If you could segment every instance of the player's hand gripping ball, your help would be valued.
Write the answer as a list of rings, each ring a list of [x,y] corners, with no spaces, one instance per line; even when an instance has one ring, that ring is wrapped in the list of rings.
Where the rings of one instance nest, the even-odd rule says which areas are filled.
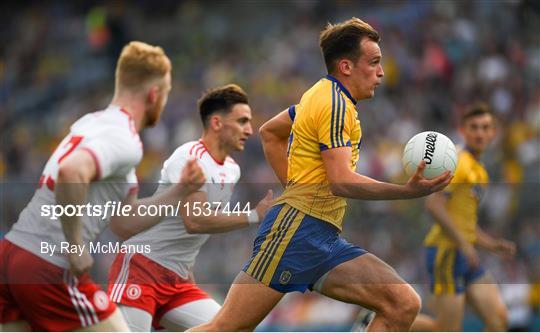
[[[406,172],[410,177],[414,174],[421,160],[425,160],[426,164],[423,174],[425,178],[430,179],[438,176],[448,170],[453,174],[457,165],[457,155],[455,146],[449,138],[440,133],[432,131],[428,131],[417,134],[409,140],[405,147],[402,160]]]

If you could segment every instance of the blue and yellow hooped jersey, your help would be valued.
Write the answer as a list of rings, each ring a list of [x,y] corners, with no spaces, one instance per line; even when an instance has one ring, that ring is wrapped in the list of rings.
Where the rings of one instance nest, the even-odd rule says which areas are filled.
[[[484,167],[474,156],[468,149],[461,149],[458,154],[458,163],[451,184],[444,191],[448,198],[446,205],[447,210],[454,224],[466,240],[471,243],[475,243],[476,239],[476,232],[478,213],[478,205],[488,184],[489,180],[488,174]],[[424,241],[425,246],[436,246],[448,248],[455,248],[456,246],[436,222],[431,228]]]
[[[342,84],[332,76],[328,75],[320,80],[303,95],[299,104],[288,111],[294,119],[289,143],[287,185],[283,194],[277,199],[276,204],[286,203],[302,212],[330,223],[341,230],[347,199],[332,195],[320,151],[342,147],[349,147],[353,153],[349,162],[350,169],[354,171],[359,157],[359,147],[361,140],[361,132],[360,123],[357,117],[356,101]]]

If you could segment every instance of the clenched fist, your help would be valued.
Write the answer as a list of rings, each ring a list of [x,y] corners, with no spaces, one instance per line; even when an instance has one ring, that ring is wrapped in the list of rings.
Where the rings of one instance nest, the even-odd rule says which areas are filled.
[[[186,196],[200,189],[203,184],[205,183],[206,179],[202,170],[195,159],[193,159],[188,161],[181,173],[180,181],[177,185],[180,187],[182,195]]]

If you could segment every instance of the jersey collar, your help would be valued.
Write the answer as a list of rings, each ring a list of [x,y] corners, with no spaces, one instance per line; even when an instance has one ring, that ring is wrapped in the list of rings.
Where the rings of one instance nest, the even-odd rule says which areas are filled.
[[[325,76],[327,77],[326,78],[331,81],[336,83],[340,88],[352,102],[355,106],[357,103],[357,102],[352,96],[350,93],[341,82],[331,75],[329,74]]]
[[[464,150],[468,152],[475,160],[479,160],[479,155],[470,147],[466,145],[464,146]]]
[[[112,104],[110,104],[109,107],[109,109],[111,109],[115,111],[118,111],[124,114],[128,117],[130,121],[134,119],[133,118],[131,114],[123,107],[118,105]]]
[[[215,163],[221,166],[223,166],[227,157],[222,161],[221,161],[217,159],[212,155],[208,149],[208,148],[205,143],[202,139],[199,139],[199,143],[201,143],[202,144],[204,148],[208,153]]]

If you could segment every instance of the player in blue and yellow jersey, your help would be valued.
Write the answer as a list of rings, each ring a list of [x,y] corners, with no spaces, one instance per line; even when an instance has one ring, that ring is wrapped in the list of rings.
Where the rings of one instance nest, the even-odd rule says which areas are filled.
[[[362,135],[356,109],[357,100],[371,98],[383,77],[378,33],[368,24],[356,18],[335,25],[329,24],[320,34],[320,44],[328,73],[303,95],[299,103],[276,116],[260,129],[266,157],[280,179],[286,186],[285,191],[265,216],[255,240],[253,253],[231,287],[222,309],[211,322],[195,329],[203,331],[238,331],[253,330],[287,292],[313,290],[335,299],[368,307],[377,313],[369,328],[376,331],[394,330],[407,331],[420,308],[420,299],[411,287],[388,265],[363,249],[347,242],[340,235],[347,198],[371,200],[406,199],[423,196],[442,189],[450,182],[451,176],[448,172],[433,180],[427,180],[421,176],[425,163],[421,165],[414,176],[404,185],[384,183],[356,173],[356,164],[359,158],[358,150]]]
[[[493,137],[495,130],[494,118],[489,108],[483,104],[477,104],[468,109],[461,118],[460,132],[464,139],[465,147],[458,153],[458,164],[451,184],[444,191],[430,195],[426,201],[426,207],[436,220],[424,241],[426,248],[426,262],[430,280],[430,288],[434,296],[436,317],[434,324],[429,330],[444,331],[461,331],[465,302],[469,303],[482,319],[488,331],[507,331],[506,309],[493,278],[488,274],[480,264],[475,247],[477,245],[507,258],[515,255],[515,245],[503,239],[495,239],[483,232],[477,225],[479,202],[489,182],[487,171],[478,159]],[[415,323],[412,330],[421,330]]]

